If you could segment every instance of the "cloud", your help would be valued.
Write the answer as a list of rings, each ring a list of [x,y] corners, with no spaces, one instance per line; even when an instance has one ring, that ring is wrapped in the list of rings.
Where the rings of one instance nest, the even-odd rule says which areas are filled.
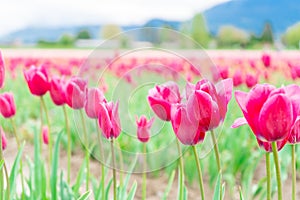
[[[193,0],[162,0],[129,0],[125,1],[119,0],[87,0],[83,1],[65,0],[46,0],[42,1],[34,0],[23,0],[25,1],[12,0],[8,1],[4,0],[0,0],[1,7],[0,16],[0,35],[4,35],[16,30],[31,26],[62,26],[88,24],[96,24],[115,23],[124,25],[131,24],[140,24],[152,18],[162,18],[170,20],[186,20],[190,18],[196,13],[222,2],[229,1],[227,0],[217,0],[203,1],[201,2]]]

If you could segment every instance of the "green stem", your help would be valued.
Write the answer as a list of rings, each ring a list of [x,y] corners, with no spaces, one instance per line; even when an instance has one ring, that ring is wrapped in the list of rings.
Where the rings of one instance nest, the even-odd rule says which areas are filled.
[[[144,155],[143,164],[143,175],[142,190],[142,200],[146,200],[146,184],[147,172],[146,174],[147,166],[147,148],[146,143],[143,143],[143,151]]]
[[[113,180],[114,192],[113,190],[114,196],[114,200],[117,200],[117,189],[116,176],[115,161],[114,145],[113,143],[114,143],[113,137],[111,140],[111,146],[112,158],[112,162],[113,176]]]
[[[266,166],[267,182],[267,200],[271,200],[271,177],[270,162],[270,153],[268,152],[267,151],[265,155],[266,157]]]
[[[52,139],[51,128],[49,116],[48,110],[45,103],[43,96],[41,96],[41,103],[45,112],[47,124],[48,125],[49,137],[49,142],[48,146],[49,150],[49,166],[52,162]]]
[[[101,137],[101,132],[100,134],[97,118],[95,121],[97,134],[100,150],[101,160],[103,163],[100,162],[101,168],[101,175],[102,191],[102,200],[105,200],[105,173],[104,158],[105,160],[104,156],[103,147]]]
[[[278,200],[282,200],[282,188],[281,179],[280,168],[278,154],[277,146],[276,142],[272,142],[272,148],[274,159],[276,171],[277,184],[278,188]]]
[[[119,172],[120,178],[120,184],[122,187],[123,183],[123,174],[124,166],[123,162],[124,164],[123,159],[122,151],[119,143],[118,148],[118,152],[120,159],[120,168]]]
[[[67,164],[67,180],[70,185],[71,164],[71,136],[70,132],[69,123],[66,107],[65,105],[62,105],[65,119],[65,123],[67,135],[67,158],[68,156]]]
[[[6,181],[7,185],[6,198],[8,200],[10,199],[10,186],[8,172],[5,161],[3,164],[3,169],[4,167]]]
[[[184,172],[183,163],[182,154],[179,141],[177,140],[179,139],[176,139],[177,149],[178,149],[179,161],[179,173],[180,171],[179,178],[180,180],[179,185],[180,189],[179,187],[179,199],[182,200],[184,199],[184,191],[183,193],[184,187]]]
[[[22,160],[21,158],[20,165],[20,172],[21,178],[22,194],[22,199],[25,199],[25,187],[24,180],[23,165]],[[13,118],[11,118],[11,122],[13,129],[14,136],[15,136],[18,148],[19,151],[20,149],[20,144],[21,146],[20,142],[17,132],[16,126]]]
[[[83,128],[85,148],[85,152],[86,166],[86,191],[90,190],[89,189],[89,178],[90,174],[89,169],[90,171],[89,163],[90,165],[89,156],[90,156],[89,153],[88,147],[89,145],[87,131],[84,117],[82,108],[80,111],[80,114]]]
[[[218,169],[218,172],[221,173],[221,165],[219,151],[217,142],[214,131],[212,129],[211,131],[211,135],[213,143],[215,155]]]
[[[0,199],[4,199],[4,185],[3,170],[4,172],[3,166],[0,170]],[[0,161],[4,160],[2,161],[5,162],[3,157],[2,144],[2,130],[0,130]],[[3,164],[4,166],[4,163]]]
[[[295,160],[296,156],[295,154],[296,154],[295,148],[296,148],[295,144],[292,144],[292,200],[296,200],[296,158]]]
[[[40,107],[40,123],[41,121],[40,127],[40,131],[42,132],[40,132],[42,135],[43,123],[43,106],[41,102]],[[42,154],[42,150],[43,140],[41,136],[39,142],[40,140],[40,154]]]
[[[195,158],[195,159],[197,166],[198,173],[199,183],[201,194],[202,200],[206,199],[205,198],[204,191],[203,181],[201,169],[199,158],[197,150],[195,145],[192,146]]]

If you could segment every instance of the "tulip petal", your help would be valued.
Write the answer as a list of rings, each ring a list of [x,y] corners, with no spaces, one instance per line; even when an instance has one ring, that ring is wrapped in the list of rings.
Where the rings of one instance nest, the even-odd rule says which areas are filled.
[[[259,135],[258,134],[259,139],[264,140],[269,142],[278,141],[283,139],[289,135],[291,126],[292,126],[293,120],[292,106],[291,103],[287,97],[281,94],[278,94],[273,96],[266,101],[266,102],[263,106],[260,112],[258,124],[260,128],[261,131]],[[262,138],[259,137],[261,136]]]
[[[224,80],[223,80],[216,84],[216,90],[218,95],[222,100],[224,99],[226,103],[226,106],[232,97],[233,82],[231,78],[229,78]]]
[[[300,117],[299,115],[294,123],[294,125],[292,126],[290,135],[288,139],[289,143],[294,144],[299,143],[300,141]]]
[[[242,118],[237,118],[231,126],[231,128],[236,128],[249,123],[247,121],[244,117],[240,117]]]
[[[112,133],[114,138],[117,138],[119,135],[121,131],[121,128],[119,115],[118,111],[119,105],[119,101],[117,101],[113,108],[112,112],[111,121],[113,133]]]
[[[111,137],[112,125],[108,111],[104,103],[101,103],[100,106],[99,111],[99,115],[98,120],[99,126],[102,130],[102,132],[105,138],[109,139]]]
[[[148,101],[152,109],[157,116],[161,119],[166,121],[170,121],[171,119],[171,104],[166,101],[162,99],[155,98],[151,96],[148,96]]]

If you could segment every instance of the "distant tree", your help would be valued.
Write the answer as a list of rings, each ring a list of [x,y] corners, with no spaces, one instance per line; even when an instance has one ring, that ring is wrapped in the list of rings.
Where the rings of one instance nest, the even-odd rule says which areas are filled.
[[[298,22],[287,29],[285,33],[282,37],[283,43],[291,47],[294,47],[299,48],[300,42],[300,22]]]
[[[91,39],[92,38],[90,32],[88,30],[84,29],[82,30],[81,30],[77,33],[76,38],[77,39]]]
[[[204,47],[208,47],[207,46],[209,42],[210,38],[207,28],[204,16],[201,14],[197,14],[193,17],[192,24],[191,37],[197,42]]]
[[[101,35],[103,39],[108,39],[115,35],[116,35],[122,32],[122,30],[120,26],[113,24],[106,24],[108,25],[104,25],[101,30]]]
[[[58,43],[65,46],[72,46],[74,44],[74,40],[75,41],[73,36],[67,33],[66,33],[62,35],[59,40]]]
[[[249,34],[245,31],[231,25],[224,25],[226,26],[221,26],[217,34],[217,40],[219,45],[224,46],[239,45],[244,46],[249,42],[250,38]]]
[[[272,28],[271,24],[268,22],[266,22],[264,26],[264,28],[262,34],[260,38],[261,42],[273,44],[274,40]]]

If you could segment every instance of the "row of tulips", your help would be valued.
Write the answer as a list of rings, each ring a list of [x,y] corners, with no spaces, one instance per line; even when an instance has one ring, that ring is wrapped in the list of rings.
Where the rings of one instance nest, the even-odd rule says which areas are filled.
[[[204,79],[195,84],[187,83],[184,96],[180,93],[178,85],[172,81],[157,86],[149,91],[148,101],[153,111],[161,120],[170,121],[178,141],[185,145],[192,146],[199,176],[199,183],[202,199],[205,198],[201,167],[196,145],[201,142],[209,130],[212,138],[218,169],[221,174],[221,163],[214,131],[224,120],[227,112],[227,105],[231,98],[233,85],[232,79],[225,79],[216,84]],[[300,87],[296,85],[291,85],[279,88],[266,84],[256,84],[248,94],[240,91],[235,92],[236,99],[245,117],[236,121],[232,127],[234,128],[246,123],[248,124],[257,138],[259,145],[265,148],[267,161],[266,166],[269,172],[269,153],[273,152],[275,163],[278,187],[278,198],[282,199],[280,168],[278,157],[278,151],[288,142],[293,143],[293,164],[295,164],[295,151],[294,144],[298,142],[299,138],[298,132]],[[65,112],[65,103],[73,109],[80,110],[83,125],[85,152],[85,158],[87,170],[86,189],[89,190],[89,164],[88,137],[84,122],[83,109],[87,116],[97,121],[103,136],[112,143],[112,154],[114,158],[113,142],[121,134],[121,125],[118,110],[119,102],[108,102],[105,98],[103,92],[97,88],[87,88],[87,81],[76,76],[67,81],[62,78],[56,77],[49,78],[45,67],[32,67],[28,70],[24,71],[24,75],[31,93],[41,98],[41,106],[46,115],[49,130],[43,131],[49,148],[49,166],[51,162],[52,146],[50,119],[42,96],[49,92],[54,103],[58,106],[62,106]],[[144,116],[137,120],[137,136],[141,142],[146,143],[150,137],[150,129],[154,119],[147,120]],[[12,118],[16,111],[12,94],[4,93],[1,97],[1,114],[6,118]],[[179,198],[184,200],[184,183],[183,160],[180,156],[179,161],[180,189]],[[113,165],[114,198],[117,199],[117,184],[115,167]],[[2,60],[0,64],[1,80],[2,87],[4,82],[4,65]],[[268,199],[271,199],[270,180],[270,173],[268,173]],[[293,169],[293,199],[295,199],[295,173]],[[146,198],[146,180],[144,178],[143,197]],[[67,131],[69,126],[67,115],[65,115]],[[2,136],[3,148],[5,145],[5,137]],[[177,151],[181,156],[180,144]],[[70,167],[68,167],[68,178],[70,175]],[[68,161],[71,154],[68,153]]]

